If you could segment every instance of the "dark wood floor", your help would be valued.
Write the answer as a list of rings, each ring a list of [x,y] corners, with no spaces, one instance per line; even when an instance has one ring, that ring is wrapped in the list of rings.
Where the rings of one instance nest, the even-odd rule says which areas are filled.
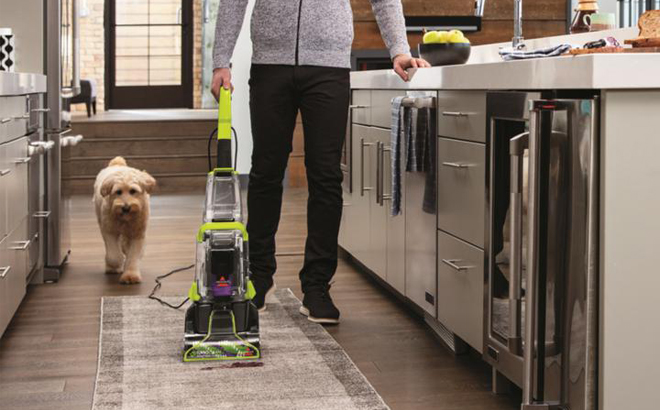
[[[145,282],[136,286],[122,286],[117,283],[117,277],[103,274],[103,248],[89,196],[75,197],[72,202],[72,253],[67,271],[58,284],[31,286],[23,303],[0,344],[0,409],[23,410],[27,409],[66,410],[90,409],[96,370],[100,307],[100,297],[107,296],[148,294],[153,286],[153,277],[193,262],[193,235],[200,220],[202,196],[154,196],[148,247],[142,266]],[[471,356],[455,357],[431,335],[423,323],[352,264],[341,260],[333,289],[334,298],[342,312],[342,324],[328,329],[386,401],[392,409],[493,410],[512,410],[517,408],[514,399],[490,394],[490,370],[479,358]],[[290,287],[301,297],[297,275],[301,264],[305,230],[306,191],[289,189],[286,196],[281,227],[278,237],[279,269],[276,280],[279,287]],[[166,279],[161,294],[184,295],[192,278],[192,272],[183,272]]]

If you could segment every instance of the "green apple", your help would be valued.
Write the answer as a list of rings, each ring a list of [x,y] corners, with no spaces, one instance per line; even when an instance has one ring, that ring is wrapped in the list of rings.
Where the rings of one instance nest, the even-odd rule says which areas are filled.
[[[448,41],[451,43],[463,43],[467,40],[466,39],[463,33],[459,30],[453,30],[449,32],[449,36]]]
[[[440,43],[445,43],[449,42],[449,40],[450,32],[446,31],[438,31],[439,44]]]
[[[439,32],[435,31],[430,31],[426,33],[425,33],[423,37],[423,43],[426,44],[438,43],[440,42],[439,37]]]

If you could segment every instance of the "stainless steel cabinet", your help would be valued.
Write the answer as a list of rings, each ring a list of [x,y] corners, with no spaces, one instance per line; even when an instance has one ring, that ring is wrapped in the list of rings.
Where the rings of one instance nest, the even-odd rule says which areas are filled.
[[[435,270],[436,252],[436,237],[435,233],[436,215],[424,212],[422,208],[426,184],[426,174],[417,172],[405,172],[406,191],[405,204],[406,209],[405,236],[406,293],[407,297],[433,317],[437,317],[436,306],[436,274]]]
[[[7,149],[6,145],[0,145],[0,241],[9,233],[7,227],[7,187],[9,183],[8,181],[11,174],[11,170],[7,158]]]
[[[438,94],[438,134],[441,136],[474,141],[485,143],[486,139],[486,93],[482,91],[440,91]]]
[[[27,124],[29,120],[28,103],[26,96],[9,96],[5,97],[0,97],[0,121],[4,126],[4,132],[0,136],[0,143],[8,141],[25,135],[27,130]]]
[[[483,247],[484,240],[485,208],[485,145],[443,138],[438,138],[438,228],[450,233],[479,247]]]
[[[16,229],[0,244],[0,291],[4,292],[2,295],[2,301],[0,305],[0,336],[3,334],[14,313],[20,304],[26,293],[27,259],[27,255],[24,248],[24,240],[27,234],[26,219],[23,219]]]
[[[24,137],[5,144],[6,148],[7,161],[11,172],[8,176],[7,181],[7,230],[10,232],[17,228],[18,224],[27,216],[28,210],[28,165],[30,158],[28,155],[28,139]]]
[[[371,90],[357,90],[352,92],[352,103],[351,105],[352,121],[354,124],[371,125]]]
[[[344,212],[345,216],[341,229],[345,232],[344,249],[350,253],[358,260],[363,261],[367,255],[369,250],[369,197],[367,191],[365,191],[367,180],[365,173],[369,169],[368,158],[365,151],[369,149],[368,143],[369,139],[368,132],[369,128],[361,125],[352,125],[352,134],[353,162],[351,168],[353,176],[354,186],[353,192],[350,195],[350,201],[345,202]]]
[[[438,303],[438,320],[481,353],[483,345],[483,304],[484,286],[483,281],[484,255],[482,250],[447,234],[438,230],[437,250],[438,258],[438,281],[437,285]]]

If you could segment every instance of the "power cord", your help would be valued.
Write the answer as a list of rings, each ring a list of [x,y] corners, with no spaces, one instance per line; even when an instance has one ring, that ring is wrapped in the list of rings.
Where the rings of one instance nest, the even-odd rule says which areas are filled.
[[[213,138],[217,133],[218,129],[216,128],[210,133],[207,146],[207,155],[208,165],[209,171],[213,171],[214,168],[212,164],[212,160],[211,149]],[[237,168],[238,152],[238,135],[236,129],[233,127],[231,127],[235,142],[234,157],[234,170],[238,169]]]
[[[185,267],[175,269],[164,275],[158,276],[155,280],[156,284],[152,291],[148,297],[150,299],[157,301],[162,305],[176,310],[180,309],[183,305],[189,301],[189,298],[187,298],[182,302],[178,305],[172,305],[159,298],[155,295],[158,290],[163,286],[161,280],[166,278],[174,274],[194,268],[195,266],[193,263],[192,265]]]

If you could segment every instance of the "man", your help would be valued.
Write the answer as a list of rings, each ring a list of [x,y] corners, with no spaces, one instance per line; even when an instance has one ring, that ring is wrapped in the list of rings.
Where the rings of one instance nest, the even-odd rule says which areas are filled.
[[[282,183],[292,144],[293,132],[299,110],[303,120],[306,171],[309,191],[307,210],[308,237],[306,242],[304,264],[300,274],[304,297],[301,312],[312,321],[320,323],[338,323],[340,314],[329,294],[331,280],[337,267],[337,241],[342,209],[342,197],[340,159],[346,129],[350,91],[349,73],[353,28],[350,0],[257,0],[252,14],[251,33],[253,52],[250,80],[250,106],[253,141],[252,165],[248,188],[248,227],[252,278],[256,291],[254,302],[260,310],[265,309],[266,294],[273,289],[273,276],[276,270],[275,237],[280,217],[282,197]],[[217,19],[212,90],[217,99],[220,87],[231,89],[230,60],[242,25],[248,0],[221,0]],[[404,80],[408,80],[406,68],[429,66],[424,60],[412,58],[406,36],[401,0],[370,0],[383,37],[392,58],[395,72]]]

